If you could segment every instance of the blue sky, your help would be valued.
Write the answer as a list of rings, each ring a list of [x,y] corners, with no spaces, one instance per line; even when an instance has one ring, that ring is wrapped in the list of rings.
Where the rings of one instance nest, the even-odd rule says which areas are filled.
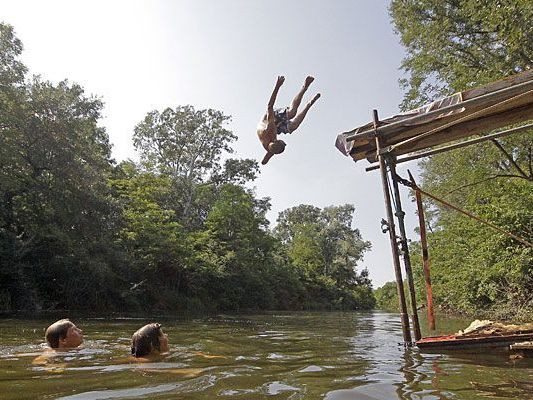
[[[229,128],[238,136],[233,157],[262,159],[264,150],[258,142],[255,127],[264,112],[277,75],[287,77],[278,97],[277,106],[288,105],[308,74],[316,77],[303,102],[319,91],[322,95],[296,133],[283,138],[287,143],[286,151],[261,168],[261,176],[253,183],[257,196],[271,198],[272,208],[268,218],[274,224],[279,212],[302,203],[321,207],[350,203],[356,206],[354,224],[373,246],[361,265],[368,267],[375,286],[394,279],[388,236],[381,233],[379,222],[385,215],[379,172],[365,172],[366,160],[355,163],[334,148],[335,135],[371,120],[372,109],[377,108],[382,118],[397,113],[403,95],[397,82],[401,75],[399,68],[404,52],[393,30],[387,8],[389,2],[381,0],[294,0],[290,1],[264,0],[56,1],[0,0],[1,20],[12,25],[25,47],[22,59],[33,73],[55,82],[67,78],[82,85],[87,92],[100,96],[106,104],[102,124],[107,129],[116,159],[136,158],[131,141],[134,126],[151,110],[190,104],[198,108],[215,108],[233,117]],[[416,221],[413,206],[405,195],[403,202],[407,209],[408,235],[417,240],[412,228]],[[404,173],[406,167],[403,163],[398,172]]]

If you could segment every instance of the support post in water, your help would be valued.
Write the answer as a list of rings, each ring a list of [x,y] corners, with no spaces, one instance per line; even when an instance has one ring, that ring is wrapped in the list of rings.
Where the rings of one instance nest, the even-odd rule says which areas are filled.
[[[432,286],[430,276],[430,268],[427,244],[426,230],[424,213],[421,194],[411,173],[408,171],[410,180],[414,187],[419,221],[420,237],[423,262],[423,270],[426,290],[427,312],[429,328],[431,330],[436,330],[432,292]]]
[[[393,215],[391,205],[390,195],[388,187],[388,181],[386,167],[384,158],[381,152],[381,144],[377,129],[379,122],[377,110],[373,110],[373,114],[374,128],[376,133],[375,137],[376,145],[377,157],[379,161],[385,205],[387,214],[388,231],[390,240],[394,268],[396,280],[399,303],[401,320],[404,342],[406,345],[410,345],[412,341],[411,336],[403,285],[402,275],[400,266]]]
[[[412,318],[415,340],[421,339],[421,334],[417,308],[416,295],[410,258],[404,220],[405,214],[402,208],[398,182],[398,178],[396,172],[395,160],[393,156],[388,156],[386,160],[389,167],[393,185],[395,205],[395,214],[397,218],[400,235],[400,243],[407,281],[410,295],[412,312]]]

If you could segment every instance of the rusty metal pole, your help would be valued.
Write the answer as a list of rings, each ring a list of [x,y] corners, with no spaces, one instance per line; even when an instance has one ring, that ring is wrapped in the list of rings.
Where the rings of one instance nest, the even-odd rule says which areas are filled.
[[[422,252],[423,262],[423,268],[426,288],[427,308],[428,321],[430,330],[436,330],[433,304],[432,287],[430,275],[429,257],[428,253],[427,244],[424,213],[422,205],[420,190],[416,190],[416,197],[419,219],[420,232]]]
[[[377,157],[379,161],[382,181],[382,185],[387,216],[388,229],[395,273],[400,311],[400,315],[402,327],[404,342],[407,345],[411,345],[412,340],[411,337],[410,328],[404,292],[402,276],[396,240],[395,226],[392,212],[390,195],[388,187],[388,183],[386,167],[384,158],[381,152],[381,145],[379,136],[375,134]],[[377,129],[379,122],[377,110],[373,111],[374,128]]]
[[[421,339],[420,325],[419,323],[416,299],[416,295],[410,258],[404,220],[405,220],[405,213],[402,208],[394,158],[392,156],[387,159],[392,179],[395,201],[395,214],[397,218],[400,235],[400,241],[406,276],[411,300],[412,318],[415,340]]]
[[[412,183],[415,187],[415,193],[419,223],[421,247],[422,251],[423,267],[426,291],[427,311],[429,330],[435,330],[436,328],[433,304],[432,287],[430,275],[430,268],[426,232],[425,219],[421,195],[420,191],[416,185],[413,177],[410,172],[408,172]]]

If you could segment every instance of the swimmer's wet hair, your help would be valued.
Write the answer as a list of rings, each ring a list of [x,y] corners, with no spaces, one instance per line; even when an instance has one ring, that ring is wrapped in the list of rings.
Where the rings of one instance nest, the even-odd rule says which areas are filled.
[[[160,352],[160,341],[159,339],[162,333],[161,330],[161,325],[158,323],[152,323],[144,326],[135,332],[132,337],[131,352],[132,356],[137,357],[143,357],[148,355],[153,352],[154,349]]]

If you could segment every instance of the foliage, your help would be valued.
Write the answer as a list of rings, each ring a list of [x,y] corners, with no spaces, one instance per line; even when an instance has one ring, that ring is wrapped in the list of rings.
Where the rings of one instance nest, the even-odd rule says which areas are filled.
[[[236,136],[224,127],[230,117],[217,110],[197,110],[191,105],[149,112],[135,128],[134,143],[142,162],[124,161],[117,166],[110,156],[111,150],[106,131],[98,125],[103,105],[100,99],[85,95],[83,88],[65,81],[55,84],[36,77],[26,78],[26,68],[18,59],[23,47],[10,26],[0,23],[0,289],[0,310],[28,309],[155,310],[188,310],[197,311],[272,309],[351,309],[372,307],[374,301],[367,271],[356,273],[356,265],[370,245],[361,238],[358,229],[351,229],[353,206],[315,208],[319,222],[304,214],[305,224],[292,221],[293,210],[286,211],[280,219],[294,237],[281,240],[270,231],[265,215],[270,208],[269,198],[260,199],[246,186],[258,176],[259,168],[255,160],[229,158]]]
[[[0,61],[0,83],[3,95],[8,91],[14,87],[17,87],[23,84],[25,75],[27,71],[26,66],[21,62],[18,59],[23,49],[22,42],[16,37],[12,26],[6,24],[0,23],[0,52],[1,56]],[[4,101],[7,99],[2,95],[2,100]]]
[[[227,184],[221,188],[220,196],[213,206],[207,217],[204,230],[196,234],[194,238],[195,257],[197,265],[191,284],[195,295],[204,292],[204,296],[198,296],[214,299],[225,309],[251,308],[258,305],[269,305],[264,303],[269,297],[268,286],[264,285],[265,271],[266,266],[272,263],[269,256],[272,245],[272,241],[265,229],[267,223],[263,214],[256,209],[252,196],[241,187],[235,185]],[[206,285],[209,290],[205,293],[205,285],[198,284],[206,279],[211,280],[210,284]]]
[[[401,82],[406,90],[403,108],[408,109],[425,103],[444,94],[451,93],[479,85],[533,67],[533,3],[528,0],[392,0],[390,10],[393,22],[407,53],[402,66],[409,76]]]
[[[370,248],[370,243],[362,240],[359,230],[351,228],[354,210],[353,205],[347,205],[335,207],[327,207],[323,210],[309,205],[300,205],[280,213],[274,233],[283,243],[290,261],[304,279],[311,283],[314,291],[322,294],[316,297],[324,297],[332,299],[341,308],[345,306],[367,308],[373,306],[373,301],[371,290],[371,283],[368,279],[368,271],[364,270],[359,274],[356,272],[357,262],[361,259],[364,252]]]
[[[181,222],[187,227],[200,228],[212,202],[206,208],[202,202],[197,201],[199,197],[205,201],[210,194],[209,186],[227,183],[237,183],[244,184],[255,179],[258,171],[258,164],[253,160],[226,159],[222,168],[220,163],[222,155],[234,152],[231,146],[237,137],[223,126],[231,119],[219,111],[211,109],[197,110],[191,105],[174,108],[167,108],[161,112],[151,110],[135,128],[133,142],[140,155],[144,168],[171,177],[174,186],[175,196],[175,210]]]
[[[522,313],[522,309],[530,309],[533,305],[531,294],[533,290],[533,252],[531,248],[486,226],[440,206],[429,203],[427,207],[433,207],[434,214],[430,221],[432,233],[427,237],[430,250],[435,300],[444,307],[472,313],[491,309],[495,312],[512,307],[513,313]],[[436,157],[422,164],[425,189],[515,235],[530,241],[533,236],[532,214],[533,206],[533,197],[530,180],[516,177],[496,176],[508,174],[500,163],[499,149],[488,142],[479,148],[469,148],[449,153],[446,159]],[[533,134],[502,140],[506,147],[517,146],[526,139],[533,143]],[[516,160],[520,162],[517,150]],[[465,169],[466,164],[471,168]]]
[[[376,301],[376,307],[383,310],[399,312],[398,297],[397,286],[395,282],[386,282],[383,286],[374,290],[374,294]]]
[[[0,217],[1,254],[0,277],[4,301],[13,309],[37,302],[43,307],[65,306],[65,298],[71,299],[71,304],[104,304],[113,294],[112,286],[98,284],[114,278],[103,258],[108,257],[112,260],[114,249],[106,245],[106,234],[113,225],[113,207],[106,181],[111,165],[109,144],[106,132],[97,124],[102,106],[100,99],[86,97],[80,86],[63,81],[56,85],[36,78],[28,81],[22,80],[25,69],[14,57],[20,53],[21,46],[9,26],[0,25],[2,57],[1,77],[2,121],[0,128],[0,195],[2,199]]]
[[[183,288],[183,279],[186,260],[188,256],[188,250],[183,229],[176,220],[174,211],[170,207],[172,184],[168,177],[140,171],[133,163],[125,162],[120,165],[111,184],[115,188],[117,197],[121,205],[123,223],[117,235],[117,244],[122,248],[129,259],[129,270],[123,272],[123,276],[128,278],[131,287],[123,292],[123,297],[130,301],[135,301],[131,297],[141,297],[136,300],[142,304],[152,304],[154,308],[166,308],[166,300],[160,294],[166,290],[172,291],[178,294]]]
[[[500,0],[470,1],[394,0],[390,7],[392,18],[408,54],[402,65],[409,77],[403,82],[406,92],[402,108],[417,106],[442,94],[459,91],[495,80],[511,74],[529,69],[533,66],[533,2],[525,0],[512,1]],[[533,315],[532,280],[533,254],[531,248],[427,199],[425,203],[429,231],[428,238],[434,294],[437,304],[442,308],[477,314],[489,313],[494,316]],[[502,228],[531,242],[533,237],[532,215],[533,199],[531,187],[533,180],[532,158],[533,146],[533,131],[432,157],[420,164],[423,188],[428,191]],[[418,268],[418,288],[422,287],[421,272]],[[412,247],[416,255],[420,253],[415,243]]]

